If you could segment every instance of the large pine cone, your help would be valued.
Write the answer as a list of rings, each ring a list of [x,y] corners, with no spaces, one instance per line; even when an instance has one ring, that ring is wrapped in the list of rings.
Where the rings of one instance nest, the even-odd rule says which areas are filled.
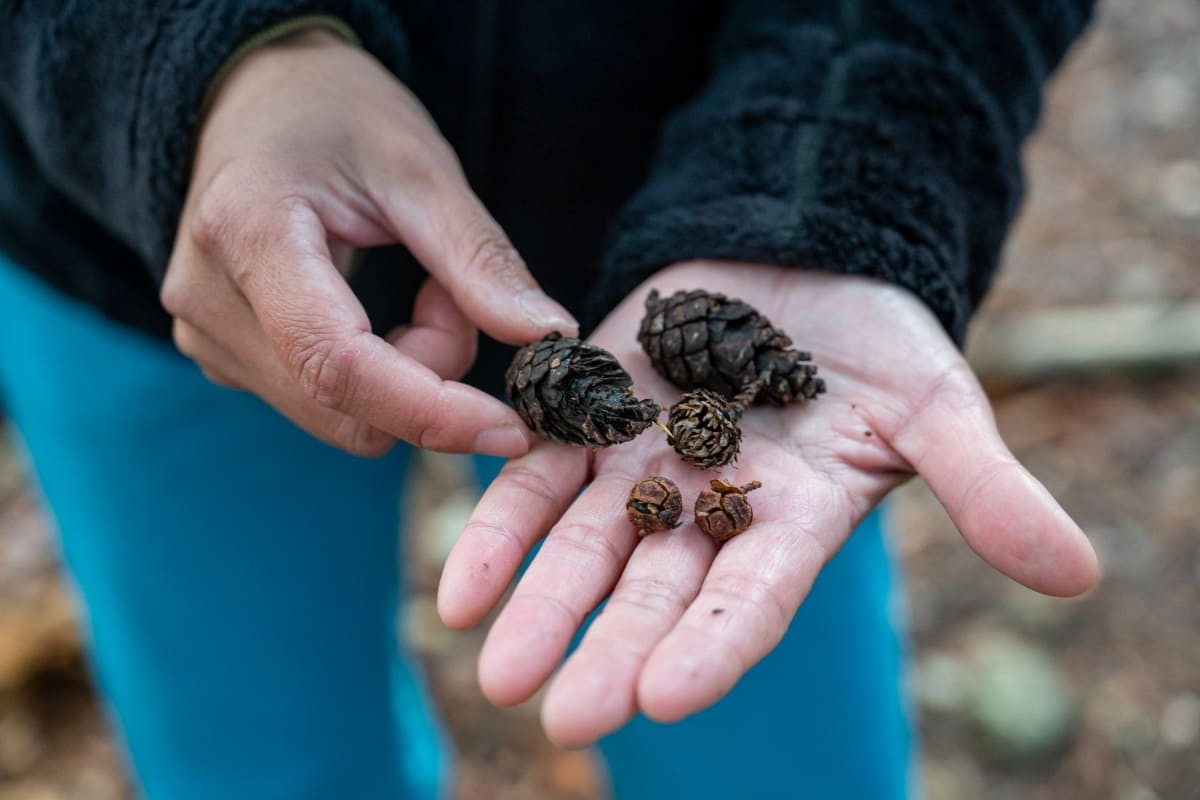
[[[638,399],[632,393],[632,379],[612,354],[602,348],[553,332],[518,351],[505,374],[507,396],[517,412],[530,428],[547,439],[577,446],[602,447],[629,441],[655,422],[662,409],[655,401]]]
[[[781,406],[798,399],[810,399],[825,391],[824,381],[816,377],[817,367],[811,363],[811,353],[792,349],[792,340],[746,302],[703,290],[681,291],[663,299],[653,289],[645,301],[646,313],[641,322],[638,339],[656,370],[668,380],[683,389],[704,387],[733,399],[744,387],[765,378],[759,397]]]
[[[736,459],[740,449],[741,431],[738,425],[741,408],[708,389],[696,389],[683,395],[679,401],[670,407],[666,426],[670,443],[683,460],[703,469],[727,465]]]

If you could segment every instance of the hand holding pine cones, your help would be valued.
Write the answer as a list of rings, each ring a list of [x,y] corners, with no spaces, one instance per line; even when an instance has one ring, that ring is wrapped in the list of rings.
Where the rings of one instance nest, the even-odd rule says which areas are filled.
[[[738,299],[702,290],[679,291],[663,299],[655,289],[648,294],[637,338],[655,371],[687,392],[669,408],[666,426],[656,421],[663,408],[654,401],[634,396],[631,376],[607,350],[554,332],[518,351],[506,373],[506,394],[520,416],[537,434],[554,441],[578,446],[603,447],[630,441],[653,423],[663,428],[671,445],[684,461],[703,470],[732,464],[739,454],[742,435],[738,420],[751,405],[763,400],[779,406],[816,397],[826,390],[809,353],[792,348],[792,340],[750,305]],[[695,501],[696,525],[720,542],[744,531],[754,519],[746,493],[762,486],[756,481],[740,486],[714,479]],[[627,513],[641,536],[677,527],[682,502],[678,488],[668,477],[652,476],[635,483],[627,501]]]

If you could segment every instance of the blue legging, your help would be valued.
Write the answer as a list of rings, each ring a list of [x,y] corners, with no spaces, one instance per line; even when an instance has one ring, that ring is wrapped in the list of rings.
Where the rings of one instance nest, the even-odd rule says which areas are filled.
[[[91,309],[58,295],[0,257],[0,402],[20,434],[61,537],[63,557],[85,603],[94,671],[146,797],[179,800],[433,798],[445,793],[451,779],[449,751],[417,671],[394,633],[399,594],[397,533],[408,451],[402,446],[383,460],[359,460],[316,442],[253,397],[215,387],[169,346],[107,321]],[[600,743],[619,800],[682,798],[906,798],[911,739],[900,686],[901,642],[892,619],[893,578],[877,515],[871,516],[823,573],[781,645],[716,706],[680,724],[665,727],[640,718]]]

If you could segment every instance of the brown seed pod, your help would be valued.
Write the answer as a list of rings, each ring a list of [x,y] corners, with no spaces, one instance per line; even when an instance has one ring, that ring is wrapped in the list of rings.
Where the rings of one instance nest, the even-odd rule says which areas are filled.
[[[681,399],[670,407],[665,428],[670,443],[683,460],[701,469],[706,469],[727,465],[735,460],[740,450],[741,431],[737,423],[741,413],[739,408],[716,393],[706,389],[697,389],[684,394]]]
[[[636,398],[632,392],[632,379],[612,354],[602,348],[554,332],[517,351],[505,375],[507,396],[517,412],[530,428],[547,439],[577,446],[602,447],[629,441],[655,422],[662,409],[655,401]]]
[[[679,526],[678,522],[682,509],[682,499],[680,491],[676,484],[668,478],[661,476],[650,476],[635,483],[630,492],[626,505],[628,518],[638,529],[639,536],[645,536],[654,532],[670,530]]]
[[[640,324],[638,340],[656,370],[668,380],[683,389],[708,388],[730,399],[757,381],[763,381],[758,398],[781,406],[797,400],[811,399],[825,391],[824,381],[816,376],[817,368],[808,352],[792,349],[792,340],[751,306],[741,300],[702,290],[680,291],[663,298],[653,289],[645,301],[646,312]]]
[[[722,479],[715,479],[710,482],[711,488],[700,491],[695,504],[695,520],[698,527],[718,542],[723,542],[745,531],[753,523],[753,510],[746,496],[748,492],[761,488],[761,481],[752,481],[739,487],[729,483]]]

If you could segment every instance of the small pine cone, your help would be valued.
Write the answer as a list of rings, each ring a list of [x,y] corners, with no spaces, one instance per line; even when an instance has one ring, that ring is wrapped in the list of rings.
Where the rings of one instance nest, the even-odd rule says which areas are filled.
[[[656,421],[662,409],[655,401],[636,398],[632,392],[632,379],[612,354],[602,348],[554,332],[517,351],[505,375],[507,396],[517,412],[530,428],[547,439],[576,446],[601,447],[630,441]]]
[[[668,478],[660,476],[651,476],[638,481],[631,490],[627,502],[627,513],[630,520],[638,529],[639,536],[645,536],[654,532],[670,530],[679,526],[678,522],[682,509],[682,499],[680,491],[675,483]]]
[[[741,431],[737,424],[742,410],[738,404],[727,401],[717,393],[704,389],[696,389],[683,395],[680,400],[670,407],[666,429],[670,443],[683,460],[703,469],[727,465],[735,460],[740,450]]]
[[[744,387],[762,379],[763,386],[759,397],[779,406],[801,399],[811,399],[825,391],[824,381],[816,376],[817,368],[810,353],[793,349],[791,339],[751,306],[741,300],[702,290],[680,291],[664,299],[653,289],[645,301],[646,312],[640,324],[638,339],[656,370],[668,380],[683,389],[707,388],[733,399]]]
[[[720,479],[710,481],[711,488],[702,490],[696,500],[694,512],[697,526],[716,541],[723,542],[745,531],[753,523],[753,510],[745,494],[761,487],[760,481],[753,481],[739,487]]]

